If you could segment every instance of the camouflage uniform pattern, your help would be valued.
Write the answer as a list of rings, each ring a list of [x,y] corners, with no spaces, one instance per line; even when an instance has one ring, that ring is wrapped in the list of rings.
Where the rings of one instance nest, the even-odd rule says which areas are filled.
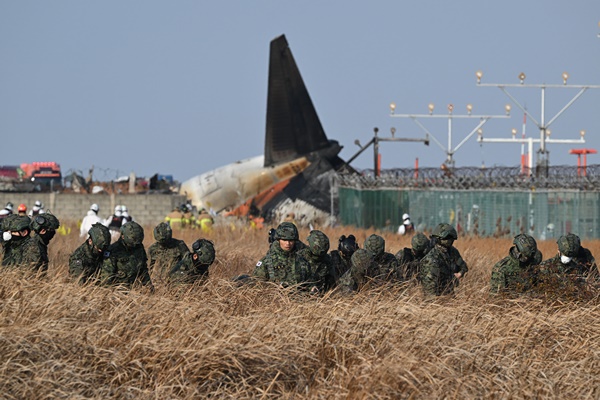
[[[172,269],[169,274],[169,278],[170,282],[184,284],[191,284],[198,282],[206,281],[209,276],[209,267],[213,264],[216,255],[214,245],[211,241],[204,239],[200,239],[192,244],[192,253],[188,252]]]
[[[70,255],[69,262],[69,275],[73,278],[78,278],[78,283],[83,284],[92,280],[101,268],[104,260],[103,253],[93,252],[93,246],[89,245],[87,241],[82,244]]]
[[[48,256],[47,245],[39,234],[33,234],[24,241],[22,248],[21,260],[18,265],[34,272],[46,273],[48,269],[49,260]]]
[[[441,295],[452,294],[457,283],[453,273],[460,272],[451,254],[451,250],[438,244],[421,260],[420,281],[426,294],[433,295]]]
[[[96,278],[102,266],[104,258],[104,253],[108,248],[111,241],[111,237],[109,229],[100,223],[95,223],[88,232],[89,238],[72,253],[69,258],[69,275],[73,278],[78,278],[78,282],[82,284],[86,283]],[[92,243],[89,243],[90,239]]]
[[[457,232],[450,224],[442,223],[435,228],[432,234],[434,241],[434,246],[429,252],[421,261],[419,279],[422,285],[423,290],[426,295],[444,295],[453,294],[455,286],[458,286],[458,280],[454,274],[459,273],[463,276],[469,271],[458,250],[452,246],[452,242],[457,239]]]
[[[31,244],[26,243],[31,240],[31,236],[22,237],[18,236],[13,236],[10,240],[3,242],[4,251],[4,255],[2,263],[3,266],[22,266],[25,262],[24,257],[26,256],[25,251]],[[14,215],[14,217],[7,217],[3,222],[5,230],[11,232],[19,232],[26,229],[30,231],[30,221],[29,217],[25,216]],[[28,259],[32,259],[34,255],[33,255]]]
[[[384,238],[376,234],[372,234],[365,240],[364,248],[369,251],[374,255],[374,262],[377,267],[374,278],[378,281],[382,282],[387,281],[400,281],[402,278],[399,268],[398,259],[392,254],[385,251],[385,242]]]
[[[490,284],[490,289],[492,293],[501,292],[522,293],[531,290],[537,281],[535,267],[539,251],[538,252],[536,240],[528,234],[520,234],[515,237],[513,242],[515,245],[509,251],[509,255],[497,263],[493,266]]]
[[[332,263],[332,277],[331,275],[332,282],[328,284],[331,287],[335,287],[340,278],[350,269],[351,265],[351,254],[348,256],[342,252],[338,250],[334,250],[329,253]]]
[[[536,290],[541,293],[548,294],[560,297],[572,297],[577,298],[588,294],[590,287],[588,280],[590,276],[590,264],[586,264],[586,260],[594,259],[590,252],[581,250],[581,243],[578,236],[571,234],[560,236],[557,242],[558,246],[559,254],[541,263],[538,270]],[[561,259],[561,255],[571,258],[566,262]]]
[[[154,281],[166,281],[172,268],[188,254],[190,253],[189,249],[183,240],[176,239],[172,238],[172,229],[168,224],[163,222],[158,225],[154,230],[154,237],[157,241],[148,248],[149,262],[149,271]]]
[[[580,239],[577,235],[570,233],[563,236],[557,242],[560,252],[565,255],[573,258],[572,262],[577,263],[581,277],[586,278],[590,277],[594,280],[598,280],[598,271],[595,259],[589,250],[581,246]]]
[[[358,249],[351,255],[351,268],[339,279],[338,286],[341,293],[352,293],[358,291],[371,281],[372,277],[375,275],[378,268],[374,261],[373,255],[370,251],[363,249]]]
[[[420,266],[420,262],[430,249],[430,240],[422,233],[418,233],[411,238],[411,248],[405,248],[399,251],[395,255],[398,260],[399,268],[399,272],[402,280],[407,281],[418,277]]]
[[[127,287],[131,287],[137,282],[145,285],[152,286],[152,284],[147,266],[148,262],[147,255],[142,243],[144,238],[143,228],[134,221],[131,221],[121,227],[121,236],[118,241],[110,245],[104,256],[103,264],[100,273],[100,280],[102,285],[121,285]]]
[[[269,232],[269,242],[271,243],[268,251],[265,257],[269,255],[270,252],[273,247],[273,243],[277,242],[279,239],[288,240],[294,240],[295,242],[293,251],[297,252],[298,251],[307,248],[307,245],[303,243],[299,240],[299,236],[298,231],[296,225],[290,222],[283,222],[275,229],[274,233]]]
[[[570,233],[560,237],[557,242],[559,254],[541,263],[540,267],[541,279],[547,279],[549,275],[557,275],[565,278],[567,277],[584,279],[591,274],[595,275],[594,271],[596,263],[592,254],[589,250],[581,247],[581,243],[578,236]],[[568,263],[563,263],[561,259],[561,255],[572,258]]]
[[[308,247],[308,245],[299,240],[296,240],[295,243],[293,251],[296,252],[301,251],[299,250],[307,249]],[[272,242],[269,246],[269,248],[265,257],[270,253],[273,247],[274,243],[279,243],[278,242],[276,239],[275,242]]]
[[[310,267],[307,261],[298,254],[296,248],[291,251],[286,251],[280,248],[279,241],[273,242],[267,255],[257,263],[252,275],[257,279],[267,281],[279,283],[285,286],[300,284],[308,281],[310,277]]]
[[[31,269],[35,272],[47,273],[49,261],[48,252],[48,245],[50,241],[54,236],[60,224],[58,220],[55,216],[48,212],[42,215],[38,215],[34,216],[30,223],[31,230],[33,231],[28,239],[24,242],[21,265]]]
[[[491,292],[505,292],[520,293],[528,291],[534,286],[536,282],[534,264],[533,262],[520,262],[513,246],[509,251],[509,255],[494,265],[491,276],[490,287]]]
[[[328,237],[322,232],[317,230],[312,230],[307,239],[308,247],[299,251],[298,254],[308,262],[310,270],[309,273],[311,282],[321,291],[329,290],[333,284],[333,264],[330,256],[328,252],[330,245]]]

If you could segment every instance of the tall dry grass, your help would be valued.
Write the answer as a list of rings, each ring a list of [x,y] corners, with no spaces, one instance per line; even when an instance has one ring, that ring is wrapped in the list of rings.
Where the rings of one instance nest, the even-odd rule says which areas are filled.
[[[75,285],[67,277],[67,256],[81,241],[75,236],[57,237],[50,245],[51,264],[48,278],[41,279],[12,271],[0,272],[0,398],[142,398],[146,399],[201,398],[509,398],[600,398],[600,303],[596,297],[578,303],[537,298],[495,298],[487,295],[491,266],[508,252],[510,239],[460,239],[456,244],[471,269],[454,298],[424,299],[416,286],[372,289],[347,298],[332,294],[316,298],[271,286],[239,287],[230,281],[231,276],[249,272],[267,248],[265,231],[217,230],[208,237],[216,242],[217,258],[207,285],[178,288],[157,287],[153,294],[140,289],[125,293],[114,289]],[[409,239],[386,234],[388,249],[394,252],[409,244]],[[196,232],[174,232],[189,245],[198,237]],[[353,231],[346,229],[325,230],[335,246],[335,238]],[[556,243],[539,243],[546,258],[556,251]],[[598,255],[600,242],[583,243]],[[361,241],[373,232],[355,231]],[[149,233],[144,244],[153,242]]]

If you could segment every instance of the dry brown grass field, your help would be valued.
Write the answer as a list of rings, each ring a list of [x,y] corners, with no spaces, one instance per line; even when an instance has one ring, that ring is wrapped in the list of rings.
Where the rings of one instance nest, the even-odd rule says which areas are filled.
[[[217,258],[207,285],[172,289],[157,283],[155,293],[137,289],[127,293],[110,288],[76,285],[67,278],[68,255],[82,242],[75,233],[56,237],[51,244],[49,276],[43,279],[11,271],[0,271],[0,397],[11,399],[76,398],[161,399],[231,398],[242,399],[285,398],[422,398],[515,398],[600,399],[600,302],[595,296],[579,302],[538,297],[496,298],[487,294],[492,265],[505,256],[511,244],[510,239],[461,238],[455,243],[470,269],[453,298],[425,299],[417,287],[410,285],[365,290],[349,298],[334,294],[311,296],[271,286],[237,287],[230,277],[249,272],[267,249],[267,231],[217,230],[207,236],[216,243]],[[388,251],[395,252],[409,244],[409,238],[385,235]],[[175,231],[175,236],[190,244],[201,235],[196,231]],[[550,241],[539,243],[545,259],[556,253],[556,242]],[[352,233],[352,229],[325,229],[335,248],[339,235]],[[583,242],[595,255],[600,255],[600,241]],[[361,243],[371,230],[354,230]],[[146,227],[146,247],[152,243],[152,227]],[[309,231],[301,231],[304,241]]]

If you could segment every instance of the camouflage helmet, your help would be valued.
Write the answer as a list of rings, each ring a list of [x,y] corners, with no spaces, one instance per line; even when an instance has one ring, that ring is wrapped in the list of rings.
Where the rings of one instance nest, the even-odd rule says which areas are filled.
[[[15,219],[17,216],[17,214],[11,214],[4,217],[6,218],[0,219],[0,231],[10,231],[11,229],[11,221]]]
[[[372,234],[365,240],[364,247],[367,251],[368,250],[373,253],[374,256],[377,257],[384,253],[385,247],[385,242],[384,238],[376,234]]]
[[[164,243],[172,239],[172,230],[171,226],[167,223],[165,222],[161,222],[155,227],[153,232],[155,240],[160,243]]]
[[[328,237],[322,232],[318,230],[312,230],[309,235],[307,239],[311,253],[316,256],[321,256],[325,255],[329,251],[330,243]]]
[[[366,274],[374,260],[373,253],[367,250],[363,249],[358,249],[352,254],[351,261],[351,271],[353,278],[357,280],[361,280]]]
[[[358,249],[358,245],[356,242],[355,236],[351,234],[347,237],[343,235],[339,238],[338,250],[342,253],[347,257],[349,257]]]
[[[458,237],[456,229],[451,225],[447,223],[439,223],[434,229],[431,235],[440,239],[448,239],[450,238],[456,241]]]
[[[134,221],[130,221],[124,225],[122,225],[120,229],[122,237],[123,242],[129,247],[134,247],[142,244],[144,237],[144,232],[142,227],[138,223]]]
[[[50,220],[45,214],[39,214],[36,216],[32,217],[30,224],[30,229],[34,231],[39,233],[42,229],[44,229],[48,230],[53,228],[53,225]]]
[[[16,217],[12,218],[9,222],[9,227],[8,225],[9,230],[15,232],[19,232],[25,229],[31,230],[30,229],[30,223],[31,221],[29,217],[25,216],[17,215]]]
[[[111,241],[111,237],[109,229],[101,223],[94,223],[88,231],[89,236],[92,241],[92,245],[103,251],[107,249]]]
[[[204,265],[210,265],[214,262],[215,258],[215,251],[214,246],[212,242],[206,239],[199,239],[192,244],[192,250],[198,257],[198,262]]]
[[[429,245],[429,239],[422,233],[417,233],[412,237],[411,242],[411,246],[414,251],[418,253],[422,253],[426,250]]]
[[[38,232],[43,229],[50,230],[55,230],[59,228],[60,224],[59,220],[53,214],[48,211],[48,212],[32,217],[31,224],[30,222],[30,227],[33,231]]]
[[[60,223],[57,217],[54,215],[48,210],[42,215],[48,220],[50,230],[51,229],[57,229],[60,227]]]
[[[525,234],[520,234],[514,237],[513,243],[516,247],[518,251],[526,257],[530,258],[537,253],[537,244],[535,240],[532,236]]]
[[[577,255],[580,249],[581,244],[580,243],[580,238],[574,234],[570,233],[560,237],[557,242],[560,253],[565,256],[569,257],[573,257]]]
[[[299,236],[297,227],[291,222],[283,222],[276,228],[276,239],[279,240],[281,239],[286,240],[298,240]]]

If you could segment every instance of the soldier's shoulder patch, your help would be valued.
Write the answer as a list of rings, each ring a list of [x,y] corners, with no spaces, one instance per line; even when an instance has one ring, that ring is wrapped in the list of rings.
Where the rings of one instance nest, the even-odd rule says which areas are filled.
[[[105,258],[109,258],[111,253],[109,252],[111,251],[106,251],[103,253],[103,257]]]
[[[256,265],[258,267],[262,265],[262,261],[259,260]]]

